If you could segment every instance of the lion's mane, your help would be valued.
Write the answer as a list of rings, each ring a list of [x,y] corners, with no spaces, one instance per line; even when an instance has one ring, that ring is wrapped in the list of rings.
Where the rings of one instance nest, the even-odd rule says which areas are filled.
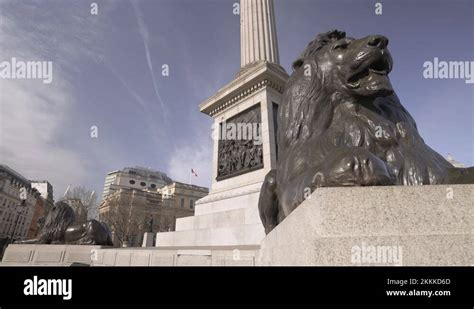
[[[75,221],[75,217],[74,210],[66,203],[61,201],[56,203],[50,211],[49,211],[39,238],[41,243],[49,244],[52,243],[60,243],[64,242],[65,235],[66,229]]]

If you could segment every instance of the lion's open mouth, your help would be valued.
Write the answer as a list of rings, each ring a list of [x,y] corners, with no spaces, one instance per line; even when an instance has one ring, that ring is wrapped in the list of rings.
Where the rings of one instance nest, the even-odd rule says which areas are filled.
[[[369,83],[375,80],[382,78],[388,78],[387,74],[391,71],[392,63],[390,57],[382,54],[381,56],[376,58],[372,61],[367,61],[367,63],[359,67],[357,71],[350,75],[347,81],[347,85],[351,88],[356,88],[360,87],[362,83]]]

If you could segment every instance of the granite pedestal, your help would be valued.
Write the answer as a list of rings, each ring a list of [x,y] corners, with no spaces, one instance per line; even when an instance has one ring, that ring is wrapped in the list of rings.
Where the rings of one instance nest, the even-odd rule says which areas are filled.
[[[367,265],[396,266],[469,266],[474,264],[473,254],[474,202],[474,185],[439,185],[435,186],[346,187],[342,188],[322,188],[317,190],[270,233],[265,237],[261,244],[259,265],[272,266],[280,265],[301,266],[363,266]]]

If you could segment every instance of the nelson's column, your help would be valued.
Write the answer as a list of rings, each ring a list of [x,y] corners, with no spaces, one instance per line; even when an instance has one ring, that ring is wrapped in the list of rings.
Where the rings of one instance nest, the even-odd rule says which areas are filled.
[[[232,81],[219,90],[216,94],[200,104],[200,111],[214,118],[214,128],[227,128],[231,124],[245,124],[258,125],[261,134],[258,138],[246,139],[214,139],[213,154],[213,176],[210,194],[196,202],[195,216],[177,219],[175,232],[158,233],[156,239],[156,247],[194,247],[249,246],[257,248],[265,235],[258,211],[258,202],[261,186],[265,176],[269,170],[275,167],[277,146],[275,136],[277,128],[275,119],[285,83],[289,76],[279,64],[279,57],[273,0],[240,0],[240,27],[241,67]]]

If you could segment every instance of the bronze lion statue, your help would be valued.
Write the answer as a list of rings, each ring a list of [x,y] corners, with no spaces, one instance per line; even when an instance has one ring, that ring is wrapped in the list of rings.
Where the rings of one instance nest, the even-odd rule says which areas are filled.
[[[59,201],[49,210],[40,234],[38,238],[17,242],[23,244],[32,243],[43,244],[70,244],[105,245],[113,246],[110,230],[106,224],[95,220],[90,220],[85,222],[75,223],[76,217],[73,208],[66,203],[61,201]]]
[[[397,185],[424,185],[474,183],[474,168],[456,168],[426,144],[418,132],[414,119],[401,104],[393,89],[388,75],[392,69],[393,64],[386,36],[372,35],[359,39],[347,37],[343,31],[334,30],[317,36],[293,64],[294,71],[287,82],[279,110],[277,139],[278,147],[277,167],[268,173],[262,186],[259,202],[260,216],[267,234],[297,207],[309,193],[319,187]]]

